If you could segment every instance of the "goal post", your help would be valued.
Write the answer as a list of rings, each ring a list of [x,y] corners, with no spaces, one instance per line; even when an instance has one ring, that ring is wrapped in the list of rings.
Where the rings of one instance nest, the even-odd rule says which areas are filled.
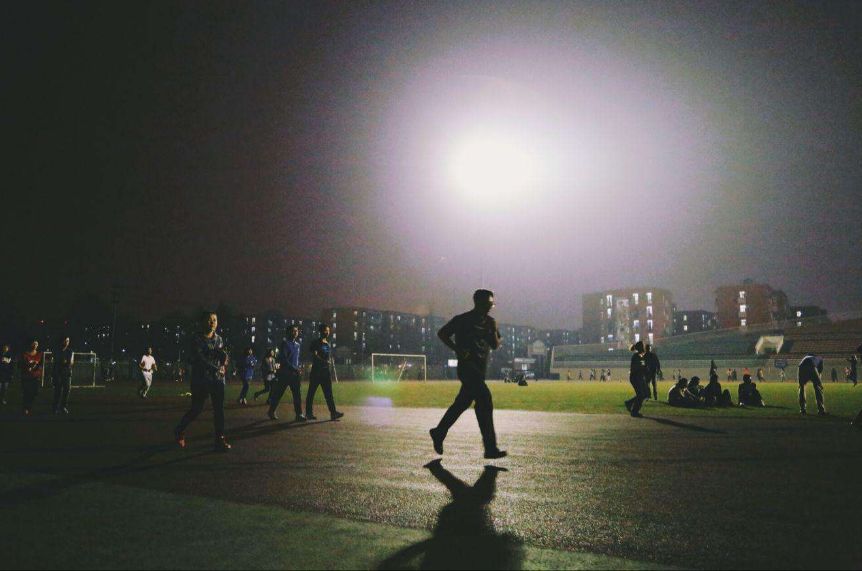
[[[372,382],[387,381],[416,380],[427,381],[427,360],[425,354],[407,354],[371,353],[371,378]]]
[[[100,388],[96,381],[99,364],[99,360],[95,352],[73,352],[72,381],[72,388]],[[43,354],[43,363],[41,384],[43,388],[47,383],[51,384],[52,380],[54,367],[54,353],[46,350]]]

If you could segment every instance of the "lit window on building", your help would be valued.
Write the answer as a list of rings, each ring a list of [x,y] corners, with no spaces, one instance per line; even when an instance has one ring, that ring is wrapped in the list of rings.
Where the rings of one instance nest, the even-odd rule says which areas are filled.
[[[609,293],[606,297],[607,305],[610,306],[612,305],[613,301],[613,296],[610,294]]]
[[[653,331],[653,320],[648,320],[647,323],[648,331]]]
[[[741,319],[740,322],[741,327],[746,327],[747,325],[747,319]]]
[[[746,291],[739,291],[739,299],[741,300],[745,300]]]
[[[612,308],[608,307],[606,311],[607,313],[607,317],[610,318],[611,318],[612,312]]]
[[[647,303],[652,303],[652,296],[653,298],[652,292],[647,292],[646,295],[647,299]]]
[[[653,333],[649,333],[648,336],[648,342],[651,344],[655,343],[654,342],[654,335]]]
[[[686,325],[683,326],[683,331],[687,331],[686,332],[688,331],[688,326]]]
[[[633,296],[633,300],[635,305],[637,305],[639,302],[639,293],[634,293]]]
[[[653,317],[653,307],[651,306],[647,306],[647,316],[649,317]]]
[[[797,310],[796,312],[796,316],[798,317],[802,317],[802,312],[801,310]]]
[[[640,325],[640,321],[638,320],[634,320],[633,323],[633,327],[635,330],[639,329]]]
[[[742,314],[746,313],[747,307],[747,305],[745,304],[741,304],[739,307],[740,313],[742,313]]]
[[[683,315],[683,321],[687,321],[687,315]]]
[[[639,333],[636,333],[634,336],[635,342],[639,342],[641,337]]]
[[[802,322],[800,321],[797,322],[797,327],[801,327],[802,326]]]

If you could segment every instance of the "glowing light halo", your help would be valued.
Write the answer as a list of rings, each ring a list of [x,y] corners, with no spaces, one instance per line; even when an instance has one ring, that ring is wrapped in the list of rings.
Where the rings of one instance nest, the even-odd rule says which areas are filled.
[[[523,193],[528,192],[536,182],[539,174],[539,165],[535,156],[523,145],[510,138],[499,135],[482,134],[468,137],[462,140],[453,154],[451,165],[452,178],[459,192],[469,199],[475,201],[493,200],[497,202],[508,202]]]

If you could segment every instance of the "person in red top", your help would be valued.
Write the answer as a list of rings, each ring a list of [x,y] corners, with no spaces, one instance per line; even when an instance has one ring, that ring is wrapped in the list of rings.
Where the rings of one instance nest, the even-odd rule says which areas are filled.
[[[34,402],[38,391],[43,369],[43,353],[39,351],[39,344],[38,340],[34,339],[30,343],[30,348],[22,354],[20,365],[21,375],[24,413],[27,417],[31,415]]]

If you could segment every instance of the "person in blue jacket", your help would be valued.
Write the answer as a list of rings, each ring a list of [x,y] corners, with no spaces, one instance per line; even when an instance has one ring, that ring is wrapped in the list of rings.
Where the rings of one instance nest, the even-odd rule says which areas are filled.
[[[257,364],[257,360],[251,347],[248,347],[244,355],[239,364],[239,373],[243,385],[237,402],[242,405],[247,405],[247,400],[246,398],[249,391],[251,381],[253,380],[255,368]]]

